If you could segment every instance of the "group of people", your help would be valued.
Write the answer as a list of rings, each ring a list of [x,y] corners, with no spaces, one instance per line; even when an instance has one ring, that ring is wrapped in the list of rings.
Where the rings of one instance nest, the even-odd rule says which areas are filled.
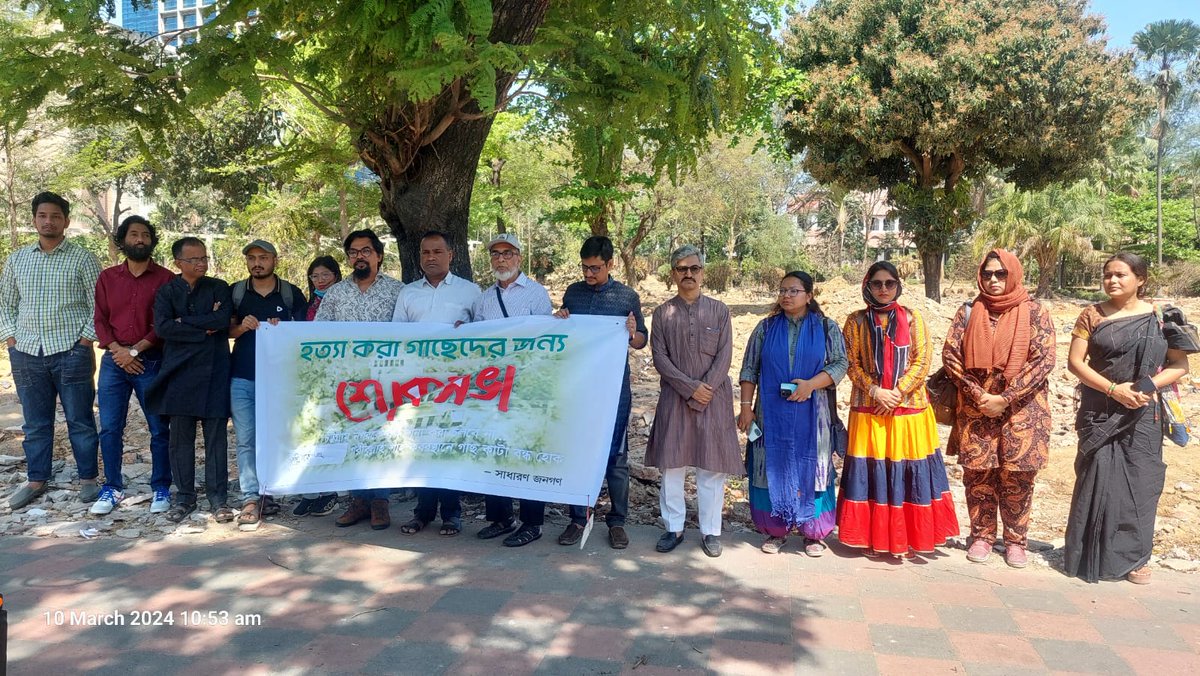
[[[740,369],[738,407],[730,377],[734,335],[729,308],[703,292],[705,256],[691,245],[672,251],[669,271],[678,293],[656,309],[648,332],[636,291],[612,278],[613,244],[605,237],[589,237],[580,250],[582,279],[568,287],[556,312],[545,288],[521,272],[522,245],[513,234],[500,234],[486,247],[496,283],[484,289],[449,272],[455,249],[450,235],[430,230],[420,240],[421,279],[407,285],[380,271],[384,245],[371,229],[351,232],[342,245],[351,273],[344,279],[333,257],[319,256],[308,268],[308,294],[275,274],[278,250],[260,238],[243,247],[249,277],[231,285],[208,275],[206,245],[195,237],[180,238],[170,248],[177,275],[153,262],[157,230],[139,215],[124,219],[114,237],[126,260],[102,271],[94,256],[65,238],[70,204],[54,193],[41,193],[31,204],[39,241],[12,253],[0,278],[0,337],[5,338],[23,412],[28,481],[9,498],[17,510],[44,494],[50,479],[55,403],[61,400],[84,500],[95,514],[108,514],[125,498],[121,462],[130,395],[135,395],[147,416],[152,464],[150,510],[178,523],[196,509],[195,448],[197,424],[204,434],[206,498],[215,519],[251,531],[281,506],[259,490],[255,467],[254,333],[264,324],[283,321],[434,322],[453,324],[532,315],[603,315],[624,317],[630,350],[650,345],[661,388],[644,462],[662,470],[660,552],[671,552],[685,539],[685,471],[694,467],[702,551],[719,557],[725,481],[730,474],[747,476],[751,514],[766,553],[779,553],[795,533],[809,556],[821,556],[835,527],[840,542],[869,556],[909,557],[932,551],[960,532],[926,384],[933,358],[933,342],[920,312],[900,303],[904,284],[895,266],[883,260],[870,266],[862,282],[863,307],[840,324],[822,312],[811,275],[795,270],[781,279],[777,300],[749,337]],[[1200,350],[1181,313],[1143,301],[1148,266],[1138,256],[1121,252],[1104,263],[1103,288],[1109,299],[1082,312],[1071,335],[1070,370],[1081,380],[1077,477],[1067,529],[1066,572],[1089,581],[1124,578],[1146,584],[1156,504],[1165,480],[1157,393],[1187,372],[1186,354]],[[1025,291],[1021,262],[1008,251],[993,250],[978,267],[979,296],[958,309],[941,353],[945,371],[957,387],[957,408],[946,451],[962,465],[970,525],[967,559],[980,563],[991,557],[1002,521],[1005,562],[1024,567],[1034,481],[1049,454],[1048,378],[1055,365],[1055,330],[1048,311]],[[626,364],[604,478],[610,501],[606,522],[610,547],[626,549],[629,475],[626,431],[631,405],[630,372]],[[486,524],[476,535],[518,548],[542,538],[545,503],[487,495]],[[399,530],[413,535],[440,518],[439,535],[456,536],[463,530],[458,491],[421,487],[413,515]],[[337,526],[390,527],[389,489],[353,490]],[[227,425],[231,416],[236,436],[240,511],[229,507]],[[577,545],[588,527],[590,505],[577,505],[557,542]],[[337,494],[303,495],[293,514],[322,516],[336,509]],[[847,375],[852,384],[847,422],[838,417],[836,386]],[[96,341],[104,349],[98,382],[99,434],[92,412]],[[748,436],[743,457],[738,429]],[[104,463],[100,482],[97,445]]]

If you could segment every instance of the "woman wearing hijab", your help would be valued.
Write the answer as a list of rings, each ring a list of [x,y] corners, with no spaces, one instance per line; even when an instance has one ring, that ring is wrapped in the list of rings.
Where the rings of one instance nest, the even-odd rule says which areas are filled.
[[[845,455],[846,432],[836,413],[836,387],[848,368],[844,343],[838,324],[824,315],[814,297],[813,279],[804,271],[788,272],[780,282],[778,298],[767,317],[758,323],[748,341],[740,374],[741,403],[737,426],[745,433],[756,427],[746,448],[751,516],[758,531],[768,537],[761,547],[765,553],[779,553],[792,530],[803,536],[805,553],[817,557],[826,549],[822,541],[835,527],[835,472],[832,454]]]
[[[997,249],[987,253],[976,275],[980,295],[957,311],[942,351],[944,368],[958,388],[956,419],[947,448],[947,455],[956,455],[962,468],[971,529],[967,559],[980,564],[990,557],[997,535],[997,510],[1004,525],[1004,561],[1013,568],[1024,568],[1027,563],[1026,549],[1035,475],[1048,461],[1050,418],[1047,380],[1055,364],[1055,329],[1049,313],[1029,296],[1023,284],[1023,267],[1011,252]]]
[[[853,385],[848,428],[849,436],[837,511],[838,539],[845,545],[863,549],[869,557],[884,553],[908,557],[912,552],[929,553],[959,531],[939,443],[936,423],[924,385],[929,371],[932,348],[925,323],[918,311],[898,304],[903,289],[896,267],[883,260],[871,266],[863,280],[862,293],[867,307],[851,314],[843,328],[849,365],[848,375]]]

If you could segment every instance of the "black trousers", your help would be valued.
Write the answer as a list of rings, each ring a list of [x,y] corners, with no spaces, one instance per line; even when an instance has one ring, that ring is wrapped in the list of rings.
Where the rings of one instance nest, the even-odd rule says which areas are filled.
[[[196,426],[199,422],[203,430],[205,453],[205,476],[206,496],[212,510],[227,506],[228,492],[228,456],[227,417],[213,418],[202,418],[191,416],[169,416],[169,455],[172,478],[177,489],[176,504],[195,504],[197,500],[195,484],[195,459]]]
[[[513,519],[513,499],[508,497],[485,495],[486,520],[490,522],[504,522]],[[519,517],[522,524],[529,526],[540,526],[544,525],[545,502],[521,499],[519,509]]]
[[[414,510],[414,517],[426,523],[433,521],[437,516],[440,507],[442,521],[454,523],[461,525],[461,505],[459,492],[454,490],[433,488],[418,488],[417,493],[417,504]]]

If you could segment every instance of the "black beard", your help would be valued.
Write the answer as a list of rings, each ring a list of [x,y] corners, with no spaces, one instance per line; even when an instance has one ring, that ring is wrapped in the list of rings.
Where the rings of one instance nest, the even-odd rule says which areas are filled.
[[[143,262],[148,260],[151,256],[154,247],[147,245],[127,245],[122,245],[122,249],[128,259],[137,262]]]
[[[360,280],[364,280],[370,277],[371,273],[371,270],[369,266],[362,267],[355,267],[352,273],[355,278]]]

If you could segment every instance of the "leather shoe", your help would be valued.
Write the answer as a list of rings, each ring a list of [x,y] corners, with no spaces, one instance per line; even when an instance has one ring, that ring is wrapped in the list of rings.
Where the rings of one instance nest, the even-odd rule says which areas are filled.
[[[366,501],[360,498],[352,498],[350,504],[344,513],[335,520],[338,527],[346,527],[354,525],[363,520],[371,517],[371,510]]]
[[[578,544],[582,537],[584,531],[584,527],[574,523],[570,523],[558,538],[559,545],[569,546]]]
[[[389,509],[389,501],[386,499],[372,499],[370,502],[370,525],[373,530],[380,530],[387,529],[391,523]]]
[[[656,551],[663,553],[671,552],[683,541],[684,537],[683,531],[677,534],[669,531],[661,536],[656,545]]]
[[[48,482],[42,482],[40,487],[34,488],[28,483],[21,486],[10,498],[9,505],[12,510],[20,509],[31,503],[46,492],[48,488]]]
[[[721,556],[722,552],[722,546],[718,536],[714,535],[705,535],[702,540],[702,549],[707,556],[715,558]]]
[[[629,538],[623,526],[613,526],[609,528],[609,539],[611,548],[616,549],[624,549],[628,547],[629,543]]]

